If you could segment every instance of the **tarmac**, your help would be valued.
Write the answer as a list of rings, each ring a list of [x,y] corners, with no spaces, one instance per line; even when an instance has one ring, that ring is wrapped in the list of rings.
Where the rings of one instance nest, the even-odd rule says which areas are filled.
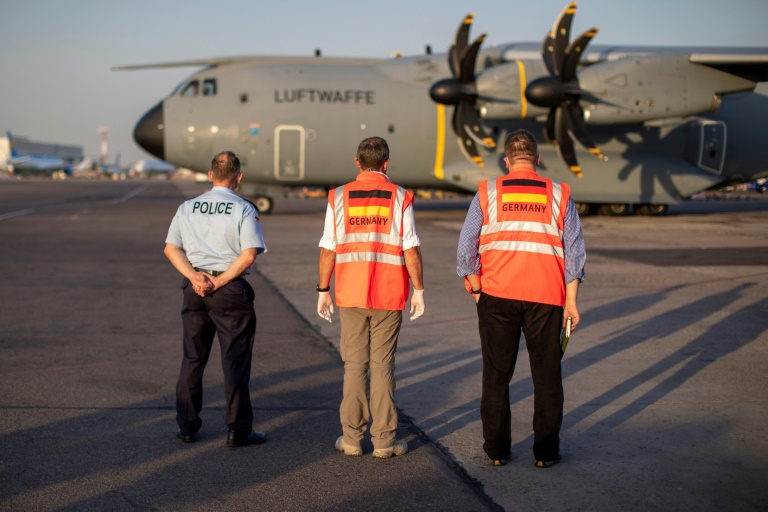
[[[203,426],[194,445],[175,439],[174,388],[181,356],[180,277],[162,255],[164,236],[178,203],[207,189],[201,184],[172,181],[8,181],[0,182],[0,399],[0,510],[460,510],[768,510],[768,444],[765,425],[768,418],[768,199],[694,202],[671,208],[668,217],[582,218],[588,251],[587,278],[578,295],[582,324],[574,333],[563,361],[566,400],[561,463],[548,470],[534,469],[531,451],[532,387],[524,348],[512,383],[513,457],[508,466],[492,468],[483,454],[479,412],[481,362],[474,306],[455,273],[455,246],[469,200],[418,201],[416,216],[425,264],[426,314],[414,322],[405,319],[397,355],[397,403],[402,415],[398,433],[411,447],[407,455],[378,461],[367,442],[364,457],[347,457],[335,451],[343,367],[338,354],[338,313],[330,325],[316,315],[317,257],[325,204],[323,199],[278,198],[274,213],[261,218],[269,252],[259,257],[250,281],[256,291],[257,331],[251,386],[256,428],[270,437],[263,446],[226,448],[221,370],[216,349],[208,364]]]

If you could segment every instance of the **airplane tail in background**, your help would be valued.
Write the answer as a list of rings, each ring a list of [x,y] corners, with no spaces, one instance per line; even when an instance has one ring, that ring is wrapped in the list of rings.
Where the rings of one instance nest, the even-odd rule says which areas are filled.
[[[17,158],[20,156],[17,152],[15,148],[12,136],[10,130],[7,130],[7,137],[9,142],[10,152],[10,157],[13,158]]]

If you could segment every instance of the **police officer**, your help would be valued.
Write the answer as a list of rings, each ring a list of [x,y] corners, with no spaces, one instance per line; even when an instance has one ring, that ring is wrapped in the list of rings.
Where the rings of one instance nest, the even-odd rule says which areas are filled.
[[[570,317],[573,329],[580,322],[576,302],[579,284],[584,277],[585,249],[583,236],[575,206],[570,196],[569,186],[539,176],[535,170],[540,161],[535,137],[524,129],[508,134],[505,143],[505,162],[510,174],[506,176],[481,182],[470,206],[460,236],[457,253],[457,273],[465,279],[465,286],[476,300],[483,362],[481,410],[485,451],[495,466],[505,465],[510,455],[511,441],[511,424],[509,386],[515,368],[521,332],[525,335],[534,386],[534,455],[536,467],[548,468],[560,460],[559,435],[563,417],[563,391],[561,373],[560,329]]]
[[[214,335],[218,334],[224,377],[224,389],[227,406],[226,423],[229,427],[227,445],[232,447],[263,443],[267,439],[263,432],[254,432],[252,427],[253,415],[249,391],[249,385],[256,320],[253,304],[254,292],[244,276],[250,273],[257,255],[267,251],[255,206],[234,193],[242,178],[239,159],[233,152],[225,151],[214,156],[208,175],[214,186],[210,191],[183,203],[178,209],[169,229],[164,252],[175,268],[184,276],[182,316],[183,332],[183,357],[177,385],[177,437],[187,444],[193,442],[202,422],[199,416],[203,401],[203,375],[211,349]]]
[[[361,442],[370,418],[372,422],[370,431],[375,457],[384,458],[408,453],[407,442],[396,439],[397,419],[394,397],[394,360],[404,307],[410,292],[409,277],[414,289],[411,304],[412,321],[424,313],[421,254],[413,216],[413,193],[391,183],[386,175],[389,159],[389,149],[385,139],[373,137],[361,141],[355,159],[359,172],[355,181],[330,191],[324,230],[320,245],[318,314],[330,322],[334,304],[330,296],[330,280],[335,269],[335,296],[341,320],[340,352],[345,368],[340,416],[343,435],[336,440],[335,448],[347,455],[362,456]],[[370,401],[367,395],[369,371],[370,375]]]

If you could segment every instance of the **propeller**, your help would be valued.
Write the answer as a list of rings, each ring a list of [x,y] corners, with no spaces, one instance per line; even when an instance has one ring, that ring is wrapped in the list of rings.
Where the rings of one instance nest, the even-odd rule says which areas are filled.
[[[469,31],[474,18],[473,14],[468,14],[459,27],[455,35],[454,42],[448,53],[448,62],[453,77],[434,82],[430,90],[430,96],[435,102],[445,105],[453,105],[454,109],[452,121],[453,131],[457,135],[460,147],[467,158],[478,166],[483,168],[483,160],[478,151],[478,145],[490,149],[496,146],[495,142],[487,132],[481,122],[479,111],[475,105],[478,98],[475,76],[475,67],[479,49],[486,36],[484,33],[469,45]]]
[[[580,88],[576,73],[576,68],[585,49],[597,32],[598,28],[591,28],[570,43],[570,28],[578,3],[572,2],[560,13],[550,33],[545,37],[542,48],[542,56],[550,76],[537,78],[529,84],[525,91],[526,99],[532,104],[549,109],[545,127],[545,134],[549,141],[557,147],[559,155],[577,177],[582,178],[582,173],[574,151],[574,138],[584,147],[599,158],[605,159],[587,132],[583,110],[578,101],[587,94]]]

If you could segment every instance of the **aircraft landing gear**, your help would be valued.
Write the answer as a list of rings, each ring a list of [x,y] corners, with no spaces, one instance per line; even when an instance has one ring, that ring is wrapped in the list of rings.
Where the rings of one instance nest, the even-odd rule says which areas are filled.
[[[664,204],[642,204],[638,205],[636,210],[639,215],[652,216],[662,216],[666,214],[668,209],[668,205]]]
[[[593,205],[589,203],[585,203],[575,202],[576,211],[580,217],[588,216],[592,214],[594,209],[593,210]]]
[[[254,203],[258,209],[260,214],[267,214],[271,213],[273,206],[273,198],[266,196],[258,196],[253,198]]]
[[[609,204],[603,204],[599,206],[598,211],[599,215],[610,216],[625,216],[629,214],[630,210],[630,205],[626,203],[611,203]]]

